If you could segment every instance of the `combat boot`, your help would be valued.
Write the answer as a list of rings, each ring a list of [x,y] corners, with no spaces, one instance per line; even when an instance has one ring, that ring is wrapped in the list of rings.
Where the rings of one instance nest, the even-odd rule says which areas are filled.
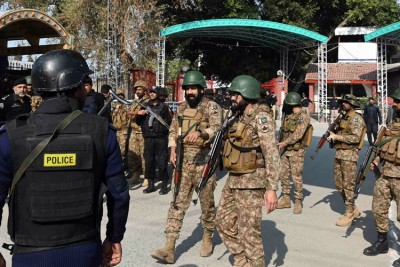
[[[163,263],[171,264],[175,263],[175,248],[176,238],[172,236],[167,236],[166,240],[166,244],[164,248],[158,249],[152,252],[151,255],[153,258]]]
[[[154,183],[154,180],[149,180],[148,185],[148,187],[142,191],[144,192],[142,193],[151,193],[155,191],[156,191]]]
[[[138,173],[136,172],[135,172],[129,177],[131,178],[126,179],[128,183],[128,185],[132,185],[137,184],[140,182],[140,177]]]
[[[208,257],[212,255],[213,251],[213,246],[212,237],[213,231],[208,230],[204,229],[204,233],[203,235],[202,242],[200,250],[200,256],[203,257]]]
[[[296,199],[295,202],[293,213],[296,214],[301,214],[302,212],[302,203],[301,199]]]
[[[291,206],[291,200],[289,195],[285,194],[279,202],[277,206],[277,209],[290,208]]]
[[[164,195],[168,194],[168,182],[166,181],[162,181],[161,189],[160,189],[159,193],[160,195]]]
[[[340,216],[338,220],[336,221],[336,225],[342,227],[352,226],[351,225],[352,223],[355,217],[354,218],[355,214],[354,211],[355,211],[353,206],[348,206],[347,208],[346,206],[346,210],[344,214],[345,215]]]
[[[369,256],[375,256],[379,254],[387,253],[388,251],[388,246],[387,233],[382,233],[378,232],[378,237],[377,239],[371,246],[364,249],[363,254]]]
[[[233,267],[242,267],[246,266],[247,262],[247,260],[243,253],[235,255],[234,256],[234,260]]]

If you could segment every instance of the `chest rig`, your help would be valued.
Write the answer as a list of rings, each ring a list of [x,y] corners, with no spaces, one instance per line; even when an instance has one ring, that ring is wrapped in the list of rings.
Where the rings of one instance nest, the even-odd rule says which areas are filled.
[[[336,133],[336,134],[341,135],[347,135],[351,134],[350,121],[358,114],[354,111],[347,114],[341,119],[337,132]],[[362,133],[359,143],[351,144],[339,141],[335,141],[334,146],[337,149],[355,149],[353,148],[361,149],[364,143],[364,137],[366,132],[366,128],[364,126]],[[359,119],[362,120],[362,118]]]
[[[183,111],[182,114],[183,119],[182,126],[182,133],[185,134],[193,132],[200,130],[201,131],[206,129],[209,127],[209,123],[205,113],[204,111],[204,107],[202,106],[197,107],[199,108],[191,108],[187,105]],[[203,147],[205,142],[204,138],[199,137],[195,142],[189,145],[190,144],[185,144],[185,146],[196,147]]]
[[[283,127],[283,141],[287,139],[290,135],[294,133],[298,127],[299,124],[302,123],[303,118],[302,115],[302,111],[301,113],[295,114],[291,114],[285,118],[284,124]],[[291,144],[286,147],[287,150],[292,150],[296,151],[301,149],[310,145],[312,140],[313,129],[311,125],[307,125],[307,129],[301,139],[296,142],[295,144]]]
[[[392,139],[392,140],[383,145],[379,151],[379,155],[382,160],[385,160],[391,163],[396,164],[394,163],[400,164],[400,118],[396,118],[391,124],[390,129],[386,129],[385,133],[384,134],[383,140],[390,138]]]
[[[237,122],[232,126],[228,134],[228,138],[225,142],[223,154],[223,163],[225,168],[232,173],[243,174],[255,172],[257,168],[265,167],[265,162],[263,157],[259,138],[251,122],[255,117],[261,109],[253,111],[255,112],[249,116],[245,115]]]

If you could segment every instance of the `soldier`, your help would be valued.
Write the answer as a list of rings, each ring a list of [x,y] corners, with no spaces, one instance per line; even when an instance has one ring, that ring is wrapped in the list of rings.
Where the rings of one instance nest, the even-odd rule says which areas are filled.
[[[328,141],[333,142],[336,152],[334,163],[334,175],[335,185],[342,197],[346,208],[345,213],[336,221],[336,225],[343,227],[350,226],[355,218],[359,217],[361,213],[355,205],[354,200],[355,179],[356,173],[357,163],[359,155],[359,151],[362,147],[365,133],[365,124],[363,119],[355,110],[355,108],[360,106],[357,99],[354,95],[347,94],[340,100],[345,117],[340,122],[339,128],[335,133],[331,132]]]
[[[279,209],[291,207],[290,190],[290,175],[292,176],[294,187],[295,201],[294,214],[298,214],[302,213],[303,185],[303,181],[302,176],[304,165],[305,148],[307,145],[307,138],[310,133],[308,131],[310,129],[310,118],[305,111],[302,110],[301,103],[301,98],[299,94],[295,92],[289,92],[284,101],[285,105],[290,106],[291,110],[291,114],[286,117],[283,122],[282,133],[282,140],[279,140],[278,149],[282,151],[281,161],[282,167],[280,174],[280,178],[283,196],[277,207]]]
[[[190,71],[185,74],[182,87],[185,91],[185,101],[179,105],[171,124],[168,146],[170,149],[170,161],[174,167],[176,163],[176,151],[178,124],[178,117],[183,117],[182,135],[187,134],[184,140],[184,164],[183,168],[179,194],[176,200],[176,206],[171,202],[168,213],[165,233],[166,233],[166,246],[151,253],[152,257],[164,263],[175,263],[175,244],[182,226],[184,216],[190,204],[193,192],[199,183],[201,176],[202,169],[206,163],[206,156],[210,148],[211,142],[216,132],[221,125],[221,109],[217,103],[203,97],[206,82],[202,74],[198,71]],[[204,231],[200,252],[200,256],[207,257],[211,255],[213,251],[212,237],[215,226],[215,208],[213,192],[216,186],[216,179],[214,175],[208,181],[206,186],[201,194],[200,201],[202,213],[202,223]]]
[[[83,57],[76,51],[64,49],[49,52],[39,57],[32,66],[32,82],[34,90],[41,93],[45,100],[36,112],[20,116],[10,121],[0,129],[0,215],[9,194],[9,210],[8,233],[15,244],[13,249],[12,266],[49,267],[72,267],[114,266],[121,262],[122,252],[121,241],[124,235],[129,208],[129,192],[124,177],[120,153],[114,130],[104,118],[83,113],[78,109],[83,106],[85,94],[82,83],[84,78],[92,73]],[[108,221],[105,242],[101,243],[101,221],[103,213],[103,195],[106,191],[107,198]]]
[[[26,94],[26,82],[25,78],[20,78],[13,82],[13,87],[14,93],[9,95],[4,98],[4,112],[5,120],[10,120],[15,118],[19,115],[29,113],[31,112],[31,102],[30,98]]]
[[[158,170],[157,175],[162,182],[161,188],[158,194],[165,195],[168,193],[168,177],[167,173],[168,153],[168,135],[169,129],[145,110],[139,110],[136,122],[141,126],[144,139],[145,174],[145,176],[148,180],[148,187],[142,191],[145,193],[151,193],[155,191],[156,168]],[[164,103],[160,101],[158,96],[160,91],[160,87],[153,87],[150,91],[150,99],[146,105],[153,112],[159,116],[169,125],[171,123],[171,119],[169,112],[169,107]]]
[[[32,88],[31,76],[26,76],[25,78],[27,83],[26,94],[31,100],[31,107],[33,113],[39,106],[43,101],[42,97],[34,93],[33,89]]]
[[[123,153],[123,157],[125,157],[125,147],[127,131],[128,123],[128,109],[126,105],[121,103],[121,102],[116,101],[114,108],[113,108],[111,116],[112,116],[112,123],[116,129],[117,131],[117,138],[120,148],[121,152]],[[116,93],[120,98],[125,99],[125,95],[123,91],[124,90],[119,89],[115,91],[117,92]]]
[[[369,256],[374,256],[379,254],[388,252],[388,246],[387,233],[389,229],[389,210],[392,200],[396,201],[398,213],[397,220],[400,221],[399,213],[400,201],[400,143],[398,142],[400,138],[400,118],[398,117],[391,121],[389,129],[386,130],[382,140],[386,140],[388,143],[383,144],[379,151],[378,156],[373,162],[369,168],[373,170],[373,164],[377,165],[382,162],[382,175],[376,180],[375,185],[372,205],[372,209],[378,234],[377,240],[369,247],[363,250],[363,254]],[[397,108],[396,111],[400,116],[400,89],[397,89],[391,96],[394,101],[393,105]],[[400,259],[398,259],[392,263],[394,267],[400,267]],[[389,141],[386,139],[392,139]]]
[[[234,258],[234,266],[265,266],[263,243],[261,236],[262,205],[265,204],[268,214],[276,208],[277,202],[277,195],[280,161],[275,139],[275,122],[264,108],[257,101],[260,96],[260,83],[251,76],[241,75],[233,80],[229,89],[233,105],[232,110],[240,115],[238,120],[229,131],[228,139],[225,143],[223,155],[225,168],[229,171],[229,175],[222,192],[216,219],[216,226],[224,243]]]
[[[132,131],[129,138],[129,148],[131,156],[129,157],[128,166],[129,172],[132,173],[132,178],[128,179],[129,183],[133,183],[139,181],[142,174],[145,166],[144,154],[144,139],[142,133],[141,127],[136,123],[136,118],[138,111],[143,108],[137,103],[133,103],[130,108],[128,114],[130,117],[130,124],[132,128]],[[149,98],[146,94],[146,82],[139,80],[134,85],[134,92],[138,98],[137,101],[145,105],[148,102]],[[144,179],[142,186],[146,188],[148,184],[147,179]]]

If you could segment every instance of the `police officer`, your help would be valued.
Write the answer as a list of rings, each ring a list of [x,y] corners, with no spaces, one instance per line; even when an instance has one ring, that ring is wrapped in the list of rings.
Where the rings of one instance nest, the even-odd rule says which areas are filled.
[[[26,94],[31,100],[31,107],[33,113],[39,106],[43,101],[42,97],[34,93],[32,86],[32,81],[31,76],[25,76],[27,88],[26,86]]]
[[[89,76],[85,78],[84,85],[86,92],[86,97],[84,105],[82,111],[86,113],[97,115],[103,106],[104,105],[104,101],[105,99],[103,95],[97,92],[92,89],[93,83],[92,79]]]
[[[335,133],[331,132],[328,141],[333,142],[336,152],[334,163],[334,177],[335,185],[342,197],[346,208],[345,213],[336,221],[336,225],[343,227],[350,226],[355,218],[359,217],[361,213],[355,205],[354,200],[355,179],[356,173],[357,163],[359,155],[359,151],[362,147],[366,130],[366,127],[363,118],[355,111],[355,107],[359,107],[359,103],[357,99],[354,95],[347,94],[340,101],[342,109],[345,114],[344,118],[340,122],[339,127]]]
[[[56,50],[44,54],[35,61],[32,68],[32,82],[34,90],[41,93],[46,99],[36,112],[20,117],[7,123],[0,133],[0,207],[4,207],[5,200],[10,189],[8,233],[15,244],[12,266],[49,267],[79,266],[83,267],[102,266],[114,266],[121,261],[122,251],[120,243],[124,235],[129,206],[129,193],[123,173],[120,152],[113,127],[103,118],[83,113],[78,110],[83,107],[85,94],[83,84],[85,77],[91,73],[83,57],[73,50]],[[109,221],[107,226],[106,237],[102,246],[100,236],[100,225],[102,213],[103,184],[107,187]]]
[[[103,84],[101,87],[101,93],[103,96],[103,102],[104,100],[103,106],[107,104],[105,103],[111,98],[111,94],[110,91],[112,88],[111,86],[107,84]],[[112,122],[111,109],[111,105],[109,105],[105,110],[102,116],[108,119],[110,123]]]
[[[176,200],[176,206],[171,202],[167,217],[166,230],[166,244],[164,248],[158,249],[152,252],[152,257],[164,263],[175,263],[175,244],[182,226],[184,216],[190,204],[194,189],[198,186],[203,168],[206,163],[206,156],[210,148],[212,139],[221,125],[221,109],[217,103],[203,97],[206,82],[202,73],[198,71],[190,71],[185,74],[182,87],[185,91],[185,101],[180,104],[172,120],[169,136],[168,146],[170,149],[170,162],[175,166],[177,159],[176,149],[178,129],[178,118],[183,117],[182,134],[186,136],[184,140],[184,152],[182,176],[179,194]],[[200,198],[200,202],[202,213],[202,223],[204,231],[200,252],[200,256],[207,257],[211,255],[213,251],[212,237],[215,226],[214,220],[215,216],[214,190],[216,185],[216,179],[213,175],[208,181],[206,186],[202,192]]]
[[[138,111],[137,122],[141,127],[144,139],[145,176],[148,180],[148,187],[142,191],[145,193],[150,193],[155,191],[156,168],[158,171],[158,177],[162,182],[161,188],[159,192],[162,196],[168,193],[167,184],[168,186],[167,166],[168,160],[168,136],[169,130],[150,114],[145,109]],[[172,119],[169,114],[169,109],[167,105],[159,100],[158,96],[160,91],[160,87],[153,87],[150,91],[150,99],[146,104],[155,114],[159,116],[169,125]]]
[[[132,173],[132,178],[129,179],[129,182],[132,183],[139,181],[145,167],[144,152],[144,140],[141,128],[136,122],[137,113],[143,108],[139,104],[133,103],[130,108],[128,112],[130,119],[130,127],[132,128],[132,132],[129,137],[129,148],[131,156],[129,158],[129,172]],[[149,98],[146,94],[147,87],[145,82],[139,79],[134,85],[133,90],[137,97],[136,100],[142,104],[146,104],[149,100]],[[141,186],[147,187],[148,183],[145,178]]]
[[[373,171],[373,164],[377,165],[382,164],[382,175],[376,180],[375,185],[372,205],[372,209],[374,216],[376,228],[378,235],[377,239],[371,246],[364,249],[363,254],[369,256],[374,256],[379,254],[388,252],[388,245],[387,234],[389,230],[389,210],[392,200],[395,200],[399,211],[400,203],[400,149],[399,145],[400,135],[400,119],[399,116],[390,122],[389,128],[385,132],[382,141],[386,143],[381,146],[377,157],[374,162],[370,167]],[[398,89],[389,97],[393,97],[394,104],[397,108],[396,110],[399,114],[400,106],[400,89]],[[400,259],[398,259],[392,263],[394,267],[400,267]],[[400,220],[399,214],[397,214],[397,220]]]
[[[15,118],[19,115],[29,113],[31,112],[31,102],[30,98],[26,94],[26,81],[24,77],[16,80],[13,84],[13,89],[14,93],[9,95],[4,98],[4,108],[5,120],[11,120]]]
[[[267,111],[257,102],[260,95],[260,84],[254,77],[243,75],[234,78],[229,89],[233,105],[232,111],[239,113],[239,118],[229,131],[228,139],[225,143],[223,155],[224,165],[228,171],[229,175],[222,192],[216,219],[216,226],[224,243],[234,258],[234,266],[265,266],[263,243],[261,236],[262,205],[265,205],[268,213],[273,211],[277,204],[277,195],[280,161],[275,139],[275,122]]]

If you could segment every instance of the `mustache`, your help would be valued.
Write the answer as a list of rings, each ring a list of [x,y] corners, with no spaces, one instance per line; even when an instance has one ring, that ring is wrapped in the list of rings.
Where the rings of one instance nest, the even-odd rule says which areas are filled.
[[[195,97],[195,95],[193,94],[187,94],[187,97]]]

